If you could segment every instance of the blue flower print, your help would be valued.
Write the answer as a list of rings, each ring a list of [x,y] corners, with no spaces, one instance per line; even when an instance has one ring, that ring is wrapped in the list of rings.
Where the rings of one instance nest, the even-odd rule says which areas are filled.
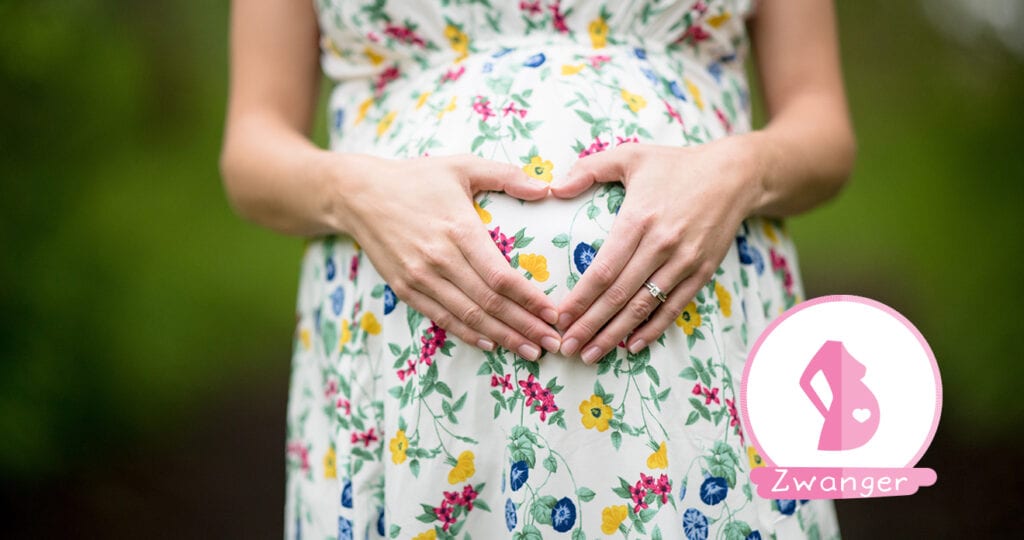
[[[507,499],[505,507],[505,517],[507,529],[511,531],[516,527],[517,521],[516,506],[511,499]]]
[[[574,526],[576,518],[576,509],[574,503],[568,497],[564,497],[555,504],[552,510],[551,519],[553,528],[558,532],[565,532],[569,530]]]
[[[658,85],[659,79],[657,75],[651,70],[647,68],[641,68],[642,73],[650,80],[653,85]]]
[[[384,312],[383,310],[384,315],[388,315],[393,311],[396,306],[397,298],[395,294],[389,285],[385,285],[383,294]]]
[[[336,275],[336,266],[333,257],[328,257],[325,261],[325,272],[327,280],[329,281],[334,279]]]
[[[295,533],[294,540],[302,540],[302,524],[301,520],[298,515],[295,520]]]
[[[791,515],[795,512],[796,506],[796,500],[780,499],[776,501],[779,511],[784,515]]]
[[[678,81],[673,80],[669,85],[669,88],[672,94],[677,98],[683,101],[688,101],[685,95],[682,91],[679,85]]]
[[[762,537],[759,531],[752,531],[751,533],[746,536],[744,540],[762,540]]]
[[[347,508],[353,508],[352,485],[350,480],[346,478],[341,494],[341,506]]]
[[[493,67],[493,63],[491,62],[486,62],[482,67],[481,71],[484,73],[489,73],[492,71]]]
[[[645,49],[641,47],[636,47],[635,49],[634,47],[634,52],[635,56],[639,59],[645,59],[647,58]]]
[[[332,304],[332,310],[336,317],[340,315],[343,309],[345,296],[344,289],[339,286],[331,293],[330,297]]]
[[[344,115],[344,110],[339,108],[335,111],[334,116],[334,127],[335,131],[340,131],[343,125],[344,121],[345,113]]]
[[[684,480],[685,481],[681,482],[681,485],[679,493],[679,499],[682,500],[684,499],[687,492],[687,483],[684,478]]]
[[[526,461],[521,460],[512,464],[509,477],[509,481],[512,491],[518,491],[526,482],[529,476],[529,469]]]
[[[700,490],[700,497],[701,501],[708,505],[714,505],[719,503],[726,498],[728,490],[727,481],[721,477],[715,477],[709,476],[702,484]]]
[[[516,49],[514,48],[506,47],[502,47],[501,49],[492,54],[492,58],[498,58]]]
[[[689,508],[683,513],[682,523],[685,535],[688,540],[706,540],[708,535],[708,521],[705,515],[695,508]]]
[[[714,78],[717,83],[721,84],[722,66],[718,61],[711,63],[707,68],[707,72],[711,74]]]
[[[574,252],[574,260],[576,268],[581,274],[585,272],[592,262],[596,254],[596,250],[589,244],[582,242],[576,246]]]
[[[385,534],[385,522],[384,507],[379,508],[379,513],[376,526],[377,530],[377,533],[383,537]]]
[[[523,65],[527,67],[537,67],[541,65],[545,62],[546,58],[545,53],[538,53],[531,56],[525,61],[524,61]]]
[[[758,274],[762,274],[764,270],[764,261],[760,252],[749,245],[745,236],[737,236],[736,239],[740,262],[744,264],[753,264]]]
[[[338,521],[338,540],[352,540],[353,536],[352,524],[351,520],[344,517],[339,516]]]

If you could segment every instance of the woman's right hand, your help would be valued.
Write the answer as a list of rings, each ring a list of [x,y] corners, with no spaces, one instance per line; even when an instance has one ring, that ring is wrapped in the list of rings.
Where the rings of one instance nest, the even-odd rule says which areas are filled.
[[[558,321],[555,306],[545,294],[512,269],[496,246],[473,206],[473,196],[479,191],[502,191],[521,200],[538,200],[548,195],[548,183],[532,178],[519,167],[469,154],[392,159],[352,153],[345,155],[345,164],[363,171],[364,181],[345,183],[344,192],[335,194],[344,215],[337,216],[344,228],[359,242],[374,266],[396,294],[403,301],[467,343],[492,351],[496,343],[530,360],[537,360],[542,348],[556,353],[560,345],[560,335],[551,325]]]

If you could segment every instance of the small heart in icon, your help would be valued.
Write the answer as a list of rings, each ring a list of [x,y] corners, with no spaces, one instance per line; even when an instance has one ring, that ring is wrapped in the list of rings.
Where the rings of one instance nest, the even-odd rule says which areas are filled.
[[[852,411],[852,415],[858,422],[862,423],[868,420],[871,416],[871,411],[866,408],[857,408]]]

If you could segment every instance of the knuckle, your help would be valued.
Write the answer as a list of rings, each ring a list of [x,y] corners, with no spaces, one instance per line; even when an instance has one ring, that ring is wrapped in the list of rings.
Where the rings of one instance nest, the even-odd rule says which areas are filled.
[[[616,306],[624,305],[629,300],[631,293],[627,291],[621,283],[616,282],[608,287],[605,294],[608,300]]]
[[[643,321],[648,317],[651,311],[651,307],[646,300],[635,300],[629,304],[628,308],[632,318],[638,321]]]
[[[509,272],[503,268],[496,268],[488,271],[487,281],[494,290],[502,294],[507,294],[511,292],[513,283]]]
[[[484,310],[489,313],[496,314],[501,313],[505,305],[505,301],[504,297],[496,293],[492,289],[485,294],[481,304]]]
[[[592,276],[591,279],[595,280],[597,285],[604,286],[608,285],[613,281],[614,273],[608,263],[602,260],[595,259],[585,271]]]
[[[485,315],[483,311],[479,306],[474,304],[469,306],[463,310],[461,319],[468,327],[479,329],[485,319]]]
[[[435,323],[439,326],[446,329],[451,327],[453,322],[454,322],[454,318],[450,312],[446,311],[442,311],[432,318]]]
[[[410,285],[414,287],[422,286],[427,282],[427,278],[430,273],[425,263],[416,261],[418,262],[410,262],[406,264],[406,268],[407,280]]]

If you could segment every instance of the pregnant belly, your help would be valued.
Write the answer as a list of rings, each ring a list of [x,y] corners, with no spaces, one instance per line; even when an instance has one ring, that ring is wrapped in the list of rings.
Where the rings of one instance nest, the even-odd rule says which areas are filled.
[[[383,94],[370,98],[353,86],[339,85],[331,97],[332,147],[338,151],[362,152],[392,158],[470,153],[522,167],[528,174],[549,182],[563,176],[577,159],[624,144],[638,143],[687,146],[725,135],[732,127],[746,125],[744,111],[730,106],[729,113],[715,114],[718,104],[728,93],[698,66],[680,78],[683,60],[636,54],[632,48],[614,47],[599,52],[577,45],[560,43],[534,47],[497,47],[495,52],[472,54],[459,63],[422,69],[386,86]],[[480,193],[474,198],[481,221],[511,265],[557,301],[573,287],[605,241],[624,196],[623,186],[618,182],[595,185],[574,199],[525,202],[499,192]],[[409,182],[431,180],[412,177]]]

